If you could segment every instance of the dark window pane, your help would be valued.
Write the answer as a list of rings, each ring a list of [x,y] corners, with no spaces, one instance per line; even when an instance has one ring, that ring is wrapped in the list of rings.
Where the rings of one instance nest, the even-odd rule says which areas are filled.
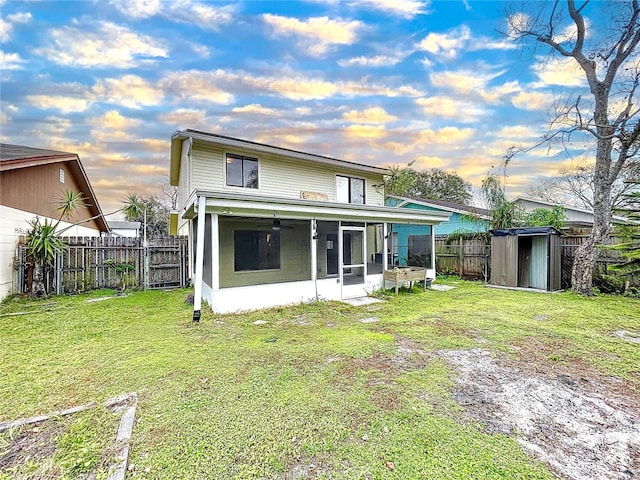
[[[226,162],[226,184],[229,186],[236,186],[243,187],[242,164],[243,162],[242,157],[239,157],[231,155],[227,155]]]
[[[243,173],[244,187],[251,188],[258,188],[258,160],[250,158],[243,158]]]
[[[430,235],[408,235],[408,252],[407,265],[420,267],[431,268],[432,264],[432,243]]]
[[[278,231],[256,231],[236,230],[234,233],[234,267],[235,271],[244,271],[259,270],[276,269],[280,268],[280,244]]]
[[[364,186],[364,179],[350,178],[351,192],[351,199],[350,203],[355,204],[364,204],[365,197]]]

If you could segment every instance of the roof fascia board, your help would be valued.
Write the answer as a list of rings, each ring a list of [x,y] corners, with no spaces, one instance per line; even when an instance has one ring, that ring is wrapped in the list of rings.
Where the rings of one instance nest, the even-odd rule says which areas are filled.
[[[403,200],[403,203],[397,206],[399,207],[403,206],[409,203],[425,206],[442,210],[450,211],[454,213],[458,213],[462,215],[472,215],[478,217],[482,219],[491,219],[488,215],[479,214],[474,212],[471,210],[465,210],[449,207],[439,205],[431,203],[427,201],[421,201],[404,197],[398,197],[394,196],[394,198],[401,199]]]
[[[373,173],[384,175],[388,174],[389,170],[384,168],[365,165],[313,154],[284,149],[278,147],[266,145],[225,137],[212,137],[202,133],[182,131],[177,131],[172,136],[172,142],[177,139],[183,140],[190,137],[196,140],[211,143],[217,143],[226,146],[251,150],[310,162],[333,166],[355,171]],[[173,147],[172,149],[172,166],[173,164]]]
[[[203,191],[199,190],[192,193],[183,211],[183,215],[187,214],[200,195],[207,197],[206,208],[229,215],[235,215],[259,214],[269,217],[281,216],[290,218],[343,219],[347,218],[352,219],[375,220],[396,223],[422,224],[426,225],[437,224],[448,220],[449,214],[442,212],[436,212],[412,211],[408,209],[399,209],[395,207],[368,206],[311,201],[304,200],[246,196]]]
[[[54,156],[32,157],[7,160],[0,161],[0,171],[7,171],[20,168],[24,168],[55,163],[71,161],[78,161],[78,156],[74,154],[65,154],[67,155]]]

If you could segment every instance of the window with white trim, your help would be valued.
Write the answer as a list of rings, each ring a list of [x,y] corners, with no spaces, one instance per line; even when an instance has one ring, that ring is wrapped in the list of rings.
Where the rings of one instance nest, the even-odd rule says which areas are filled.
[[[365,205],[365,179],[336,175],[336,202],[341,203],[347,203]]]
[[[258,159],[256,158],[233,154],[226,154],[226,185],[228,186],[258,189]]]

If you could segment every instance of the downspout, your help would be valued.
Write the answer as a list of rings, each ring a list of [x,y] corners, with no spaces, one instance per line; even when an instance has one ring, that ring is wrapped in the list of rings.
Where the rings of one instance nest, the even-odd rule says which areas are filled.
[[[318,301],[319,299],[318,293],[317,274],[317,241],[318,237],[317,230],[317,221],[313,218],[310,223],[311,243],[311,270],[312,280],[314,284],[315,292],[315,300]]]
[[[199,322],[201,315],[202,291],[204,254],[205,220],[206,200],[206,196],[199,196],[198,199],[197,235],[196,248],[195,271],[194,302],[193,322]]]

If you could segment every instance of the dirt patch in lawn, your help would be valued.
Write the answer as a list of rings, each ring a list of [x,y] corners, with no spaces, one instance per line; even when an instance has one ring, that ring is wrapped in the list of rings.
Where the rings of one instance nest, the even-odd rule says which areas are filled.
[[[25,464],[30,461],[39,464],[46,464],[48,459],[52,459],[55,453],[55,439],[65,432],[68,426],[64,421],[49,420],[48,421],[26,426],[13,431],[8,431],[1,434],[0,440],[5,444],[0,452],[0,472],[9,472]],[[50,471],[46,474],[53,475]]]
[[[545,463],[562,478],[581,480],[594,479],[631,479],[640,477],[640,411],[638,398],[630,394],[620,395],[623,383],[603,378],[594,377],[587,367],[578,363],[566,366],[565,371],[512,361],[505,357],[498,358],[481,349],[440,352],[458,370],[459,374],[453,395],[467,415],[483,424],[488,432],[512,436],[532,455]]]

